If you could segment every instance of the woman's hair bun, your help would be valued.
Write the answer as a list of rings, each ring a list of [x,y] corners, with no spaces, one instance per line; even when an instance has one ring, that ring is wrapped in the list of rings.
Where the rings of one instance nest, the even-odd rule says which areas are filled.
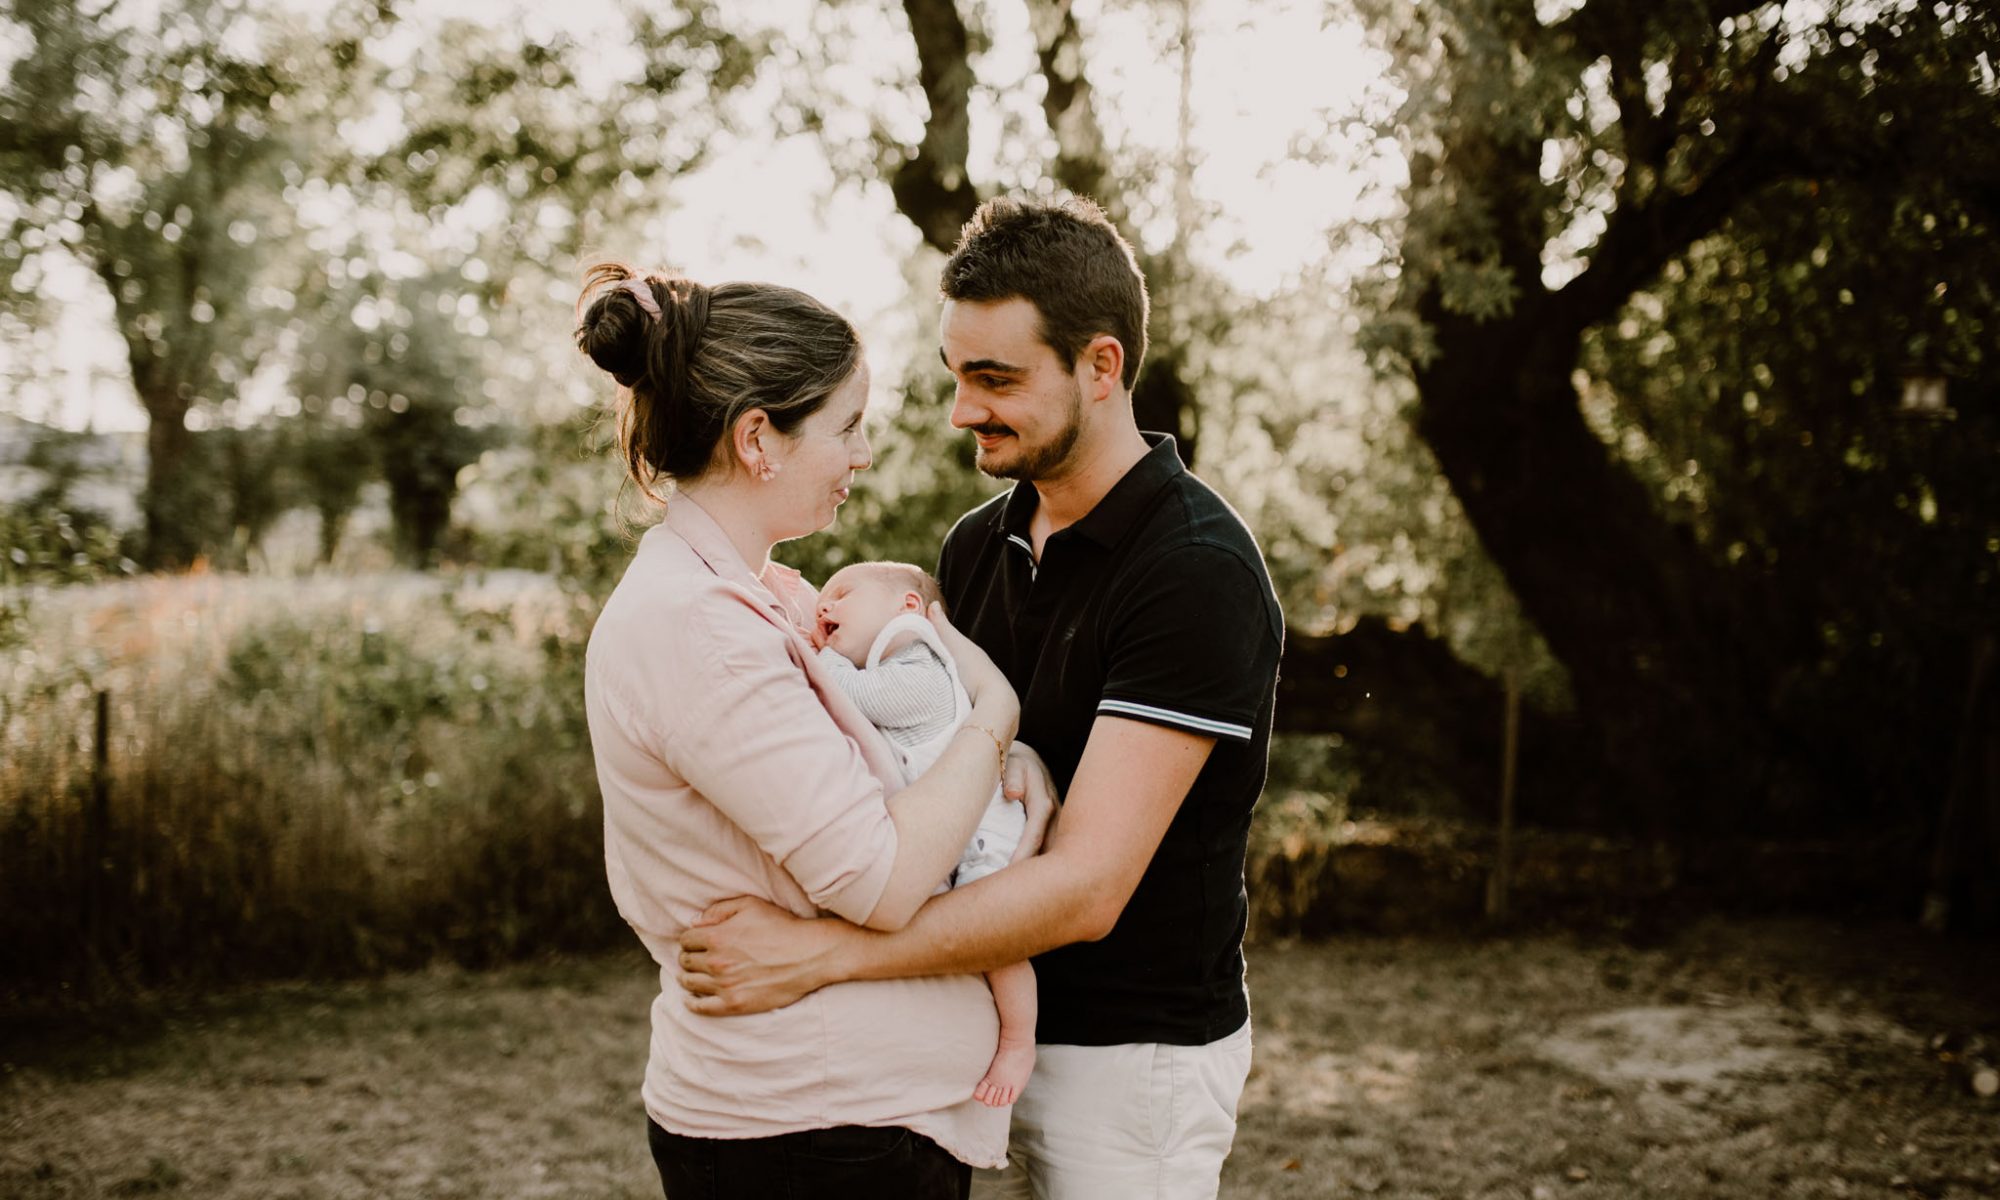
[[[653,317],[646,312],[634,290],[635,286],[652,290],[652,284],[630,268],[614,263],[599,263],[588,270],[579,309],[576,336],[577,346],[599,367],[612,375],[620,385],[631,389],[647,375]]]
[[[844,318],[805,293],[771,284],[735,282],[709,287],[672,271],[639,271],[618,262],[599,262],[586,271],[576,310],[576,341],[580,350],[622,386],[616,401],[619,444],[631,478],[648,497],[659,500],[656,484],[696,479],[725,459],[718,451],[742,414],[761,410],[777,433],[789,435],[855,373],[862,355],[858,334]]]

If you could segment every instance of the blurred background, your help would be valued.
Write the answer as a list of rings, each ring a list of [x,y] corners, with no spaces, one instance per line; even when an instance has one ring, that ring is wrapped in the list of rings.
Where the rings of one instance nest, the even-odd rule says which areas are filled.
[[[1152,345],[1135,403],[1256,529],[1289,617],[1277,745],[1250,865],[1256,936],[1567,927],[1648,939],[1683,915],[1780,913],[1974,936],[2000,926],[2000,238],[2000,22],[1989,5],[1898,0],[902,0],[567,0],[6,0],[0,20],[0,994],[15,1006],[85,1008],[121,996],[454,963],[469,968],[630,942],[608,901],[580,686],[583,641],[645,518],[607,449],[607,387],[570,344],[580,272],[599,257],[802,286],[854,318],[870,346],[876,463],[833,530],[781,550],[815,579],[856,554],[931,562],[943,529],[998,485],[973,473],[935,354],[935,275],[964,218],[992,193],[1092,195],[1131,237],[1152,285]]]

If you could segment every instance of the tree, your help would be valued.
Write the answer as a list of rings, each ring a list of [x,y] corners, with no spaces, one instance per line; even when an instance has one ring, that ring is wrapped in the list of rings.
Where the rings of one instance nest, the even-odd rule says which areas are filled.
[[[224,565],[241,569],[258,549],[270,527],[292,504],[279,430],[273,422],[245,427],[227,426],[198,435],[216,469],[222,524],[229,532]]]
[[[401,132],[389,153],[354,160],[346,186],[379,212],[396,214],[398,255],[429,270],[347,281],[327,319],[343,331],[315,346],[308,373],[329,406],[349,396],[373,461],[388,484],[399,557],[413,566],[432,565],[446,531],[460,472],[500,439],[495,428],[507,420],[557,424],[569,409],[550,361],[571,366],[575,352],[561,306],[521,304],[522,296],[573,294],[579,255],[609,242],[637,241],[633,226],[665,210],[671,179],[700,166],[712,138],[728,128],[727,94],[752,78],[765,50],[759,38],[722,27],[714,6],[701,0],[624,7],[620,57],[556,28],[501,29],[462,21],[445,22],[424,61],[384,62],[373,86],[397,107]],[[436,250],[444,228],[455,246],[447,255]],[[545,449],[547,440],[530,434],[525,444]]]
[[[369,448],[358,425],[342,419],[331,410],[327,397],[307,391],[301,397],[303,412],[284,423],[284,454],[299,498],[319,516],[318,559],[322,566],[333,562],[349,519],[357,505],[363,486],[375,468],[369,461]]]
[[[417,568],[434,566],[449,525],[459,472],[477,458],[492,436],[479,428],[482,381],[475,341],[454,325],[461,305],[454,281],[435,276],[393,284],[377,280],[327,293],[297,353],[293,381],[300,398],[302,433],[293,440],[303,489],[322,516],[322,560],[330,560],[362,482],[373,475],[387,483],[395,550],[400,561]]]
[[[144,561],[155,568],[183,565],[227,538],[213,470],[192,432],[214,414],[227,424],[236,390],[328,292],[348,295],[449,265],[461,293],[491,313],[524,276],[531,287],[552,271],[568,271],[580,247],[661,200],[649,187],[698,162],[719,119],[710,106],[755,69],[760,47],[723,29],[705,0],[629,9],[629,36],[614,55],[558,32],[399,16],[391,5],[344,0],[326,13],[270,12],[245,0],[182,0],[94,12],[74,0],[21,0],[12,14],[31,41],[0,94],[0,183],[13,202],[1,207],[0,266],[13,282],[5,302],[29,313],[47,256],[67,254],[84,263],[111,291],[138,398],[150,417]],[[404,512],[436,514],[436,502],[411,500]]]
[[[1376,298],[1375,349],[1416,387],[1416,424],[1486,549],[1569,675],[1595,758],[1639,821],[1661,829],[1820,828],[1828,818],[1920,814],[1948,758],[1937,742],[1963,689],[1953,658],[1998,613],[1991,569],[1971,548],[2000,513],[1973,460],[1992,461],[1995,366],[1968,331],[1993,328],[1994,200],[2000,190],[2000,111],[1993,82],[1994,13],[1975,6],[1586,1],[1545,18],[1525,0],[1461,0],[1425,5],[1365,0],[1354,5],[1393,57],[1407,100],[1393,123],[1410,169]],[[1965,456],[1944,466],[1962,516],[1947,602],[1912,597],[1894,580],[1854,577],[1855,565],[1910,564],[1935,537],[1899,518],[1906,545],[1881,553],[1890,516],[1855,489],[1857,459],[1884,471],[1862,491],[1911,493],[1942,440],[1893,415],[1914,357],[1966,399]],[[1830,647],[1862,626],[1897,643],[1905,663],[1887,679]],[[1877,735],[1855,741],[1837,735],[1873,720]],[[1576,386],[1579,368],[1616,385]]]
[[[313,30],[294,29],[259,15],[243,0],[182,0],[148,13],[123,8],[93,13],[73,0],[19,0],[13,15],[33,41],[0,94],[0,175],[13,202],[12,227],[0,244],[0,264],[14,280],[6,300],[31,309],[47,255],[69,254],[89,268],[111,292],[138,399],[148,414],[148,476],[143,498],[143,562],[156,568],[184,565],[223,535],[195,449],[189,417],[198,405],[217,402],[250,373],[281,329],[290,223],[283,174],[301,127],[336,116],[340,73],[352,62],[375,9],[343,6]]]

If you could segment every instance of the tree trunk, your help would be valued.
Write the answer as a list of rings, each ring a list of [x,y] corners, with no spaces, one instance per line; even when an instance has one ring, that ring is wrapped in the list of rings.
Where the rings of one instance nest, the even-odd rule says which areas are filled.
[[[147,437],[148,457],[146,481],[141,503],[144,525],[141,564],[151,570],[178,570],[193,564],[207,544],[206,534],[213,519],[212,502],[199,485],[194,434],[185,424],[190,405],[171,390],[146,389],[139,394],[149,418]]]
[[[966,170],[969,147],[969,97],[974,76],[969,61],[970,35],[952,0],[905,0],[904,7],[918,55],[919,79],[929,108],[922,143],[893,171],[889,183],[899,210],[913,222],[928,244],[948,254],[980,200]]]
[[[1732,612],[1732,586],[1706,567],[1689,535],[1663,520],[1638,482],[1584,422],[1569,376],[1575,348],[1537,339],[1535,308],[1527,306],[1512,319],[1483,322],[1433,311],[1440,354],[1417,374],[1420,402],[1417,424],[1490,556],[1570,676],[1579,709],[1589,715],[1592,738],[1584,747],[1614,773],[1620,794],[1641,826],[1720,826],[1760,814],[1782,740],[1769,712],[1769,685],[1758,677],[1759,653],[1743,643],[1743,624]]]
[[[331,566],[341,541],[350,512],[350,508],[321,505],[318,510],[320,521],[318,562],[323,565]]]

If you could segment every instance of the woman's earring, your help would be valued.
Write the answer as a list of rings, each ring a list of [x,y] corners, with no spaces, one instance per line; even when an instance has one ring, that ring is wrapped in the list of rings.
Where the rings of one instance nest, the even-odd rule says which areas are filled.
[[[756,472],[759,479],[763,481],[768,482],[773,479],[778,471],[778,467],[767,459],[760,458]]]

